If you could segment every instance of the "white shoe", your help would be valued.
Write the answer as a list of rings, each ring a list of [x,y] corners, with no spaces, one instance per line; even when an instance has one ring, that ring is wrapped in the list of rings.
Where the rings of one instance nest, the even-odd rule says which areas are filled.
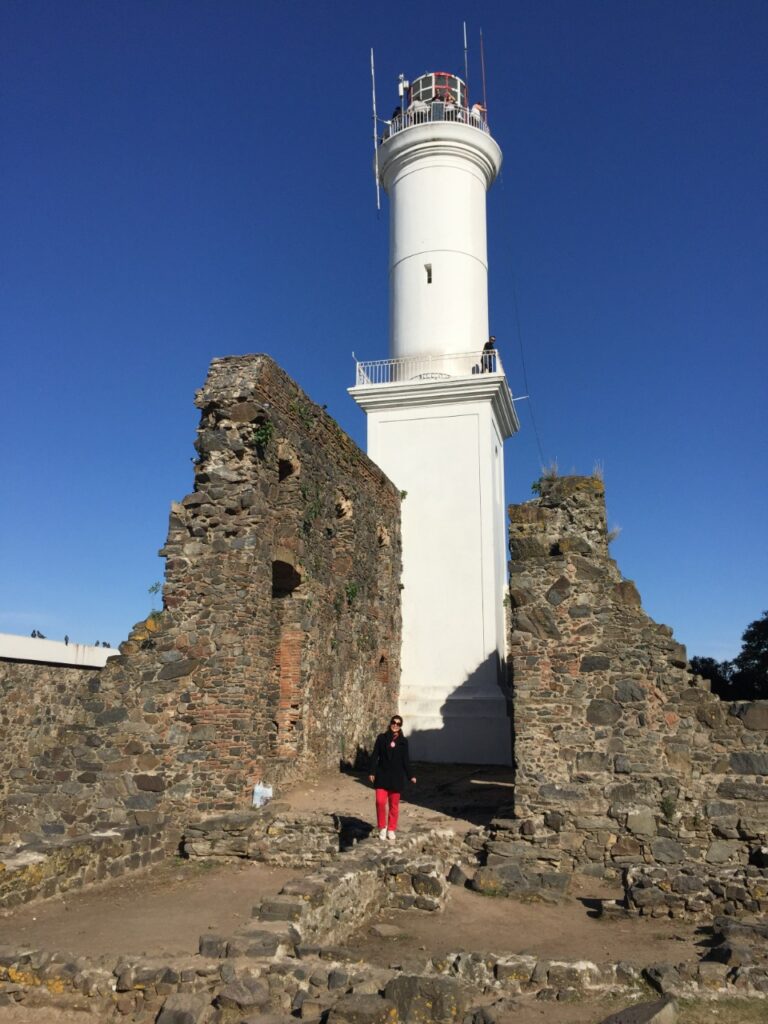
[[[392,830],[388,831],[386,831],[386,839],[393,841],[397,840],[396,839],[396,832]],[[381,838],[384,838],[383,834]]]
[[[386,829],[383,829],[379,830],[379,839],[382,840],[386,840],[388,836],[387,830]]]

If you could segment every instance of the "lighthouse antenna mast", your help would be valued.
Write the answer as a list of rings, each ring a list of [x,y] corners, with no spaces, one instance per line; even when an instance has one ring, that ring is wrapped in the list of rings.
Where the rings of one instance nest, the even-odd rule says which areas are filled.
[[[480,54],[481,70],[483,99],[483,104],[486,118],[488,109],[487,106],[486,81],[484,51],[483,35],[482,28],[480,28]]]
[[[467,104],[468,105],[469,88],[468,69],[468,53],[467,34],[466,21],[463,21],[463,28],[464,58],[464,69]]]
[[[372,114],[373,136],[374,158],[376,197],[376,205],[377,211],[380,211],[380,191],[379,168],[378,139],[378,122],[376,104],[375,71],[374,60],[374,51],[371,47],[370,59],[371,63],[372,103]]]

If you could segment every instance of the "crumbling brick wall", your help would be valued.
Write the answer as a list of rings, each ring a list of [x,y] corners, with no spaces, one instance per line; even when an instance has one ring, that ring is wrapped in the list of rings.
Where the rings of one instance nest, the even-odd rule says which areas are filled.
[[[398,491],[340,429],[270,358],[260,355],[216,359],[195,402],[201,411],[193,492],[172,507],[165,557],[164,612],[138,625],[103,671],[67,681],[66,712],[50,723],[45,745],[32,733],[12,787],[14,802],[2,805],[8,835],[48,828],[64,821],[69,835],[115,824],[153,825],[167,816],[178,822],[195,813],[246,805],[253,782],[284,783],[350,759],[370,743],[396,706],[399,682],[401,560]],[[5,730],[15,728],[12,714]]]
[[[744,865],[757,857],[768,836],[768,702],[727,704],[710,694],[708,684],[689,673],[685,648],[676,642],[669,627],[655,623],[643,610],[635,585],[623,577],[608,551],[603,481],[593,477],[542,479],[539,498],[510,508],[511,602],[509,647],[514,693],[515,767],[515,822],[501,838],[558,848],[572,864],[601,871],[605,865],[622,866],[637,863],[674,863],[687,859],[710,864]]]

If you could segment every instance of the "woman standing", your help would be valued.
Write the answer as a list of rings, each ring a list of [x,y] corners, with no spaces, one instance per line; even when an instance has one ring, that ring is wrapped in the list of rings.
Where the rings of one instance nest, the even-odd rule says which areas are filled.
[[[399,715],[394,715],[390,721],[388,730],[377,737],[371,759],[369,780],[375,785],[377,820],[380,839],[396,840],[400,796],[408,780],[412,783],[416,783],[416,778],[411,776],[407,739],[402,734],[403,721]]]

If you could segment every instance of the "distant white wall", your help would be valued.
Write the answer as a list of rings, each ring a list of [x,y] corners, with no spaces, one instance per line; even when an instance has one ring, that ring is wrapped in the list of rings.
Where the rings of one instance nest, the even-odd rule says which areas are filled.
[[[22,661],[88,667],[103,667],[109,658],[119,654],[119,650],[58,641],[0,633],[0,658]]]

